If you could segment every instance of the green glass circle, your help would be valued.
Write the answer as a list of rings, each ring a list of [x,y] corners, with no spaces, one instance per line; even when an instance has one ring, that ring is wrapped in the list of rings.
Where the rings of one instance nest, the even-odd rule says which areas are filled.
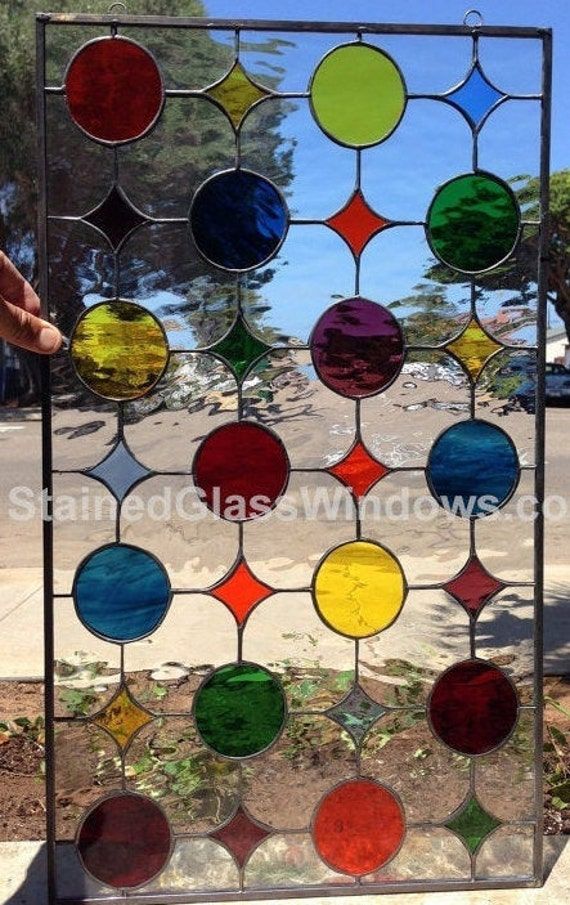
[[[285,717],[285,698],[280,683],[264,668],[252,663],[232,663],[219,668],[212,673],[197,692],[194,712],[197,728],[205,743],[216,752],[227,757],[247,757],[260,753],[274,742],[280,733]]]
[[[363,43],[355,43],[337,47],[321,61],[313,75],[310,91],[312,112],[321,129],[336,141],[351,147],[367,147],[383,141],[394,131],[401,119],[406,105],[406,89],[401,73],[392,59],[378,48]]]
[[[427,233],[431,248],[440,261],[454,269],[466,272],[478,272],[494,267],[511,254],[517,242],[520,218],[520,211],[515,197],[508,185],[493,175],[484,173],[468,173],[452,179],[438,190],[432,202],[427,219]]]

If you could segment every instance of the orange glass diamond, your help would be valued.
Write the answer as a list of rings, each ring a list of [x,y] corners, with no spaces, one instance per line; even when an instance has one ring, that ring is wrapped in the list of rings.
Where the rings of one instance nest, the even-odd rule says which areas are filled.
[[[358,499],[365,495],[372,486],[389,472],[388,468],[371,456],[360,441],[356,441],[346,456],[339,462],[327,469],[332,474],[338,478],[353,491],[354,495]]]
[[[210,592],[215,597],[226,605],[230,609],[239,625],[243,624],[254,607],[273,593],[273,589],[260,581],[256,578],[245,561],[241,559],[228,577],[214,587]]]
[[[349,246],[356,257],[358,257],[372,237],[389,225],[390,221],[376,214],[367,203],[360,189],[356,189],[347,203],[340,211],[325,221],[327,225],[340,235]]]

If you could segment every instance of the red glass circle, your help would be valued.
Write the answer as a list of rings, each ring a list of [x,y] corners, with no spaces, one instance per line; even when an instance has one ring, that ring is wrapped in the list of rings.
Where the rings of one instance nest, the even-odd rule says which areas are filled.
[[[516,692],[508,679],[500,669],[484,661],[475,659],[458,663],[445,672],[436,682],[431,693],[429,705],[429,716],[435,734],[451,748],[460,753],[470,755],[482,755],[494,749],[504,742],[515,726],[518,706]]]
[[[213,431],[202,444],[196,455],[194,466],[194,480],[207,506],[222,517],[230,521],[243,521],[259,517],[273,507],[285,489],[289,473],[289,462],[284,446],[278,438],[265,428],[248,422],[240,422],[225,425]]]
[[[80,857],[86,870],[99,881],[116,888],[133,888],[148,882],[162,870],[169,859],[171,848],[171,834],[168,822],[160,808],[148,798],[130,793],[123,793],[104,799],[89,812],[79,830],[77,846]]]
[[[319,805],[313,825],[313,838],[318,853],[333,869],[355,876],[360,876],[377,870],[393,857],[400,847],[405,831],[405,821],[402,808],[397,798],[384,786],[369,780],[355,779],[342,784],[327,794]]]
[[[131,141],[143,136],[155,122],[161,110],[163,101],[163,87],[161,75],[156,63],[147,50],[127,38],[117,36],[94,40],[84,45],[73,58],[68,69],[65,82],[65,90],[69,112],[74,122],[92,138],[101,141],[115,143]]]

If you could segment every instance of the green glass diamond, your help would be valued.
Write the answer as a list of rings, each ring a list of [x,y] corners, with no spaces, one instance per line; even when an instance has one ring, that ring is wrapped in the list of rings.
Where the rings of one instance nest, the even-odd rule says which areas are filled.
[[[361,742],[365,734],[376,721],[387,712],[384,708],[373,700],[357,685],[344,700],[327,711],[327,715],[331,717],[350,733],[357,744]]]
[[[471,854],[475,852],[487,836],[500,825],[501,821],[497,820],[482,807],[474,795],[467,801],[462,808],[445,826],[456,833],[462,840]]]
[[[235,322],[229,332],[217,343],[212,347],[212,351],[222,356],[231,366],[237,378],[241,380],[254,361],[265,352],[269,351],[271,347],[250,333],[240,316]]]

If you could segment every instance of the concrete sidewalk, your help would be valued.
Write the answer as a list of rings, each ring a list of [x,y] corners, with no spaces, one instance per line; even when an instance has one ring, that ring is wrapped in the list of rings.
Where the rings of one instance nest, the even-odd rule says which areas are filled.
[[[546,837],[545,842],[545,885],[539,889],[494,890],[489,891],[386,895],[381,897],[377,895],[353,897],[342,896],[334,898],[317,896],[307,899],[288,899],[292,904],[296,902],[308,905],[323,905],[334,902],[338,905],[380,905],[463,905],[562,905],[570,900],[570,848],[565,837]],[[40,842],[0,842],[0,905],[46,905],[45,874],[45,846]]]

